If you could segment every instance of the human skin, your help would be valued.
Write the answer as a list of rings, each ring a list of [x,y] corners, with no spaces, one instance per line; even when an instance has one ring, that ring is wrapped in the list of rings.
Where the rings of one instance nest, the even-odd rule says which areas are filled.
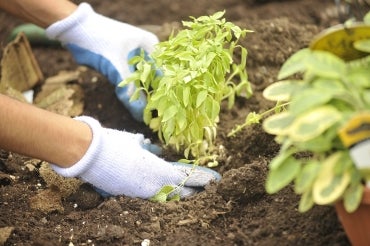
[[[92,140],[92,133],[88,125],[79,121],[41,109],[29,104],[21,102],[4,95],[0,95],[0,148],[3,149],[50,162],[61,167],[70,167],[81,159],[86,152]],[[58,0],[0,0],[0,8],[7,12],[28,22],[33,23],[42,27],[47,27],[53,23],[70,15],[78,7],[70,1]]]
[[[0,95],[0,148],[53,163],[61,167],[70,167],[81,159],[87,150],[92,140],[92,134],[89,126],[84,123],[75,120],[68,117],[53,113],[39,108],[30,104],[21,102],[4,95]]]
[[[78,7],[74,3],[64,0],[0,0],[0,8],[9,13],[21,19],[35,24],[45,28],[53,23],[66,17],[70,15]]]

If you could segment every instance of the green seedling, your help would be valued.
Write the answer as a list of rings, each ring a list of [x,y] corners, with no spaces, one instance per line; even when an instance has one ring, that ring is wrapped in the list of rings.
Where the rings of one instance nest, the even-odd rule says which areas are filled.
[[[236,96],[250,97],[252,93],[246,70],[247,50],[238,44],[239,40],[244,37],[250,31],[241,28],[223,18],[224,12],[218,12],[211,16],[205,16],[182,22],[184,29],[170,36],[168,40],[159,43],[151,54],[149,59],[143,54],[132,59],[129,63],[136,64],[136,71],[119,85],[124,86],[130,83],[134,83],[137,89],[130,100],[134,100],[138,98],[140,91],[146,94],[148,103],[144,111],[144,121],[153,131],[157,132],[161,141],[179,151],[183,151],[185,158],[193,157],[197,159],[208,155],[213,146],[217,133],[217,127],[222,100],[227,100],[229,109],[233,106]],[[233,61],[238,51],[240,55],[240,64]]]

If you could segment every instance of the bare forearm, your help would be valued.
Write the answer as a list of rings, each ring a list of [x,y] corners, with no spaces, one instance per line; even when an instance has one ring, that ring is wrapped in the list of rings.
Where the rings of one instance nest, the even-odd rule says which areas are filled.
[[[77,7],[74,3],[66,0],[0,0],[0,8],[7,12],[28,22],[30,22],[45,28],[53,23],[66,17],[72,13]]]
[[[64,116],[58,115],[25,103],[20,102],[0,94],[0,148],[53,163],[62,167],[67,167],[71,166],[81,159],[90,144],[92,137],[90,127],[83,123]]]

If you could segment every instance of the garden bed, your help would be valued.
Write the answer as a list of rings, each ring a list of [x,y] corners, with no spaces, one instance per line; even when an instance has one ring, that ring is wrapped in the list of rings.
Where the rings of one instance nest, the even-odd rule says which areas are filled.
[[[210,15],[217,11],[226,10],[225,17],[241,27],[252,30],[241,43],[248,49],[247,68],[254,92],[252,99],[238,99],[233,110],[222,109],[216,144],[224,147],[224,153],[215,169],[223,175],[222,182],[208,186],[206,190],[183,201],[162,204],[123,196],[103,199],[87,186],[83,186],[76,192],[59,202],[54,209],[40,209],[31,204],[41,191],[50,190],[50,199],[43,202],[52,206],[56,187],[51,187],[37,171],[28,168],[32,159],[0,150],[0,239],[7,239],[5,245],[89,245],[139,245],[147,238],[152,245],[350,245],[338,220],[333,207],[317,206],[303,215],[297,211],[299,197],[295,195],[292,188],[287,188],[275,195],[266,194],[264,186],[269,162],[279,149],[272,136],[263,132],[259,124],[245,129],[234,137],[226,137],[235,125],[243,123],[247,114],[252,111],[261,112],[273,105],[262,98],[261,91],[276,80],[277,73],[284,61],[294,52],[308,45],[311,39],[323,29],[338,23],[334,1],[305,0],[279,1],[268,1],[258,4],[251,0],[199,0],[195,3],[188,1],[160,0],[156,1],[106,1],[88,0],[98,12],[116,19],[137,25],[153,25],[168,26],[192,16]],[[98,118],[105,127],[143,133],[157,143],[157,136],[147,127],[134,121],[115,96],[114,89],[103,76],[88,68],[76,82],[84,89],[84,114]],[[75,71],[78,67],[68,52],[60,48],[50,47],[33,47],[34,54],[45,77],[50,77],[63,70]],[[0,47],[5,48],[7,36],[14,27],[22,22],[0,11]],[[168,150],[164,157],[169,160],[177,160],[175,155]],[[38,168],[41,163],[31,163]]]

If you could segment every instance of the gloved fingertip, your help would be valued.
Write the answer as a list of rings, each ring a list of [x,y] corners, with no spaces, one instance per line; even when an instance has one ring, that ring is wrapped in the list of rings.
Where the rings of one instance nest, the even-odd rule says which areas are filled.
[[[212,175],[214,180],[218,182],[222,179],[222,178],[221,174],[216,171],[209,168],[192,164],[189,164],[181,162],[171,162],[172,165],[177,168],[187,169],[189,171],[193,169],[197,171],[201,171],[199,172],[202,173],[209,175]]]
[[[203,188],[191,187],[182,187],[180,192],[179,194],[181,199],[189,197],[195,195],[195,194],[200,192],[204,190]]]

